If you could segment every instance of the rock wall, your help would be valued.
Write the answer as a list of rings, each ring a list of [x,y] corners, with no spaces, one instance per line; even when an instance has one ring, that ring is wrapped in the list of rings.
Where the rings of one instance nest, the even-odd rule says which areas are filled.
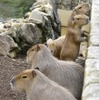
[[[92,7],[91,22],[91,32],[89,38],[89,44],[87,56],[86,62],[85,73],[84,85],[83,89],[82,100],[99,100],[99,0],[93,0],[92,3]]]
[[[0,40],[1,38],[0,45],[0,53],[6,56],[7,55],[11,57],[15,57],[18,52],[22,53],[26,53],[27,49],[34,45],[38,43],[45,43],[48,38],[52,38],[54,39],[60,36],[60,23],[57,12],[56,2],[53,1],[55,0],[49,1],[51,0],[36,0],[38,1],[34,3],[31,8],[31,12],[29,12],[25,14],[24,18],[17,19],[13,19],[6,21],[5,21],[2,23],[0,23]]]

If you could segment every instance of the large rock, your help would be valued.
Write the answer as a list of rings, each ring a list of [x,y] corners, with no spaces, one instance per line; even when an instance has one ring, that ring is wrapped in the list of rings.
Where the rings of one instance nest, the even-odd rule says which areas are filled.
[[[37,2],[33,4],[33,6],[31,8],[31,12],[27,13],[24,17],[25,18],[18,19],[14,19],[8,20],[3,22],[3,27],[4,31],[1,31],[0,34],[5,35],[6,37],[6,35],[10,36],[20,49],[21,53],[26,53],[26,52],[31,46],[36,44],[38,43],[42,43],[46,42],[47,39],[51,38],[55,39],[56,38],[60,35],[60,22],[58,17],[57,10],[56,1],[52,0],[53,1],[49,0],[37,0]],[[9,52],[5,55],[9,55],[7,54],[10,53],[10,51],[7,51]],[[7,41],[6,38],[5,40]]]
[[[52,30],[53,28],[54,34],[53,33],[54,37],[55,38],[56,38],[60,36],[60,29],[61,31],[60,26],[60,21],[57,13],[57,9],[56,4],[54,0],[50,1],[51,0],[38,0],[38,2],[34,3],[32,7],[31,8],[32,11],[29,17],[29,19],[32,19],[38,23],[38,22],[42,24],[42,26],[46,27],[44,26],[46,26],[46,21],[45,23],[46,18],[45,18],[43,17],[47,17],[47,18],[49,21],[47,21],[51,23]],[[50,36],[50,38],[54,38],[52,37]],[[48,33],[47,33],[48,35],[50,34]]]
[[[38,23],[42,24],[43,27],[45,24],[44,16],[43,16],[39,10],[39,8],[35,8],[37,9],[32,10],[31,15],[30,13],[29,19],[31,19],[38,22]]]
[[[15,41],[21,49],[26,48],[24,47],[29,47],[37,43],[41,43],[42,41],[42,31],[38,28],[36,24],[30,23],[17,23],[13,24],[13,26],[8,30],[10,31],[8,31],[4,34],[10,35]]]
[[[20,34],[22,39],[27,43],[30,44],[35,44],[40,42],[41,44],[42,40],[42,31],[38,28],[36,24],[30,23],[23,23],[21,27],[21,31],[22,30]]]
[[[16,57],[16,54],[19,50],[18,46],[13,40],[10,36],[6,35],[0,35],[0,54],[2,54],[6,56],[15,57]]]

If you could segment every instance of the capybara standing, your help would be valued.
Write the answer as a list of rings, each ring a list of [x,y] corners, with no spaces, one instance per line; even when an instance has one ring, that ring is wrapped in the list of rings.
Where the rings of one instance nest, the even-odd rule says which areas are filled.
[[[71,22],[68,28],[67,29],[67,34],[66,34],[64,42],[61,50],[60,57],[61,60],[71,60],[75,61],[75,60],[77,57],[79,53],[80,45],[80,43],[87,40],[86,37],[82,37],[81,34],[82,36],[82,32],[81,27],[84,25],[88,24],[89,20],[89,18],[85,15],[78,15],[74,16],[71,20]]]
[[[63,43],[64,43],[65,35],[64,36],[60,36],[60,37],[54,40],[50,39],[48,39],[46,43],[47,43],[47,46],[51,52],[53,56],[59,59],[60,59],[60,54]]]
[[[71,61],[63,61],[59,60],[54,57],[46,46],[42,44],[37,44],[39,45],[36,45],[30,48],[27,52],[27,62],[30,64],[32,64],[32,68],[36,68],[36,67],[43,73],[52,80],[56,82],[60,85],[66,88],[79,100],[80,100],[81,95],[82,91],[83,81],[83,73],[84,75],[83,67],[76,63]]]
[[[30,69],[26,70],[20,73],[14,77],[12,79],[10,84],[11,84],[12,89],[18,91],[25,92],[27,97],[27,100],[76,100],[72,94],[66,89],[60,86],[56,83],[51,80],[39,71],[34,69]]]
[[[83,14],[88,15],[89,14],[91,9],[91,5],[88,3],[82,3],[80,4],[79,4],[74,8],[72,13],[68,21],[67,26],[71,25],[71,19],[76,15]]]

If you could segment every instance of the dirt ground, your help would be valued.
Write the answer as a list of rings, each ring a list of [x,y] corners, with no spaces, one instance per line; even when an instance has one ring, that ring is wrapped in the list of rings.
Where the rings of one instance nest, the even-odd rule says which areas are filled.
[[[12,77],[23,70],[30,68],[30,67],[27,63],[26,65],[25,56],[24,58],[22,57],[16,59],[12,59],[8,57],[3,57],[5,56],[0,55],[0,100],[26,100],[26,99],[25,95],[21,93],[17,93],[17,92],[11,90],[10,84],[9,84]]]

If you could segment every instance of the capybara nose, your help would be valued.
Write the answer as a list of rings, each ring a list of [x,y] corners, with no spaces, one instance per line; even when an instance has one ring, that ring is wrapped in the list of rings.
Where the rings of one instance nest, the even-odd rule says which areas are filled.
[[[10,84],[14,85],[15,81],[15,80],[14,76],[10,81]]]

